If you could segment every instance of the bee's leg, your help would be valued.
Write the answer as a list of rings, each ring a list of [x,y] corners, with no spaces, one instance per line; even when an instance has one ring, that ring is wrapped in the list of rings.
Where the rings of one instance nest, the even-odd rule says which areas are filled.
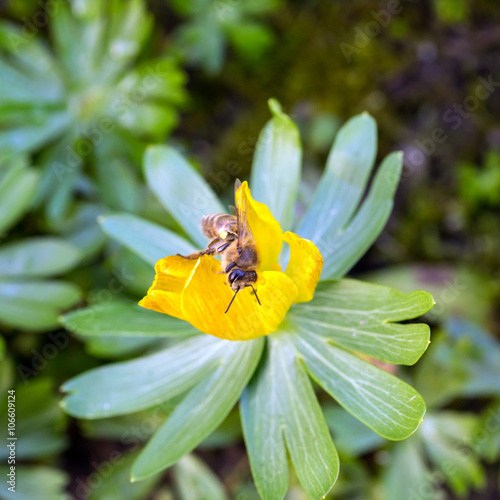
[[[216,248],[216,252],[219,253],[220,253],[226,249],[230,244],[232,242],[227,242]]]
[[[205,251],[197,251],[199,252],[195,252],[186,256],[185,255],[177,254],[177,256],[179,256],[189,260],[196,260],[203,255],[204,255]]]
[[[217,253],[221,242],[222,242],[220,238],[215,238],[215,239],[211,241],[205,250],[201,251],[195,252],[186,256],[185,256],[178,254],[176,254],[180,256],[190,260],[195,260],[204,255],[212,255]]]

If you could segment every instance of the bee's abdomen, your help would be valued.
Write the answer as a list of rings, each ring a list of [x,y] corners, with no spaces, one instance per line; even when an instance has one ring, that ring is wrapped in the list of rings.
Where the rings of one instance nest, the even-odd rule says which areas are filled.
[[[225,233],[232,233],[236,234],[237,230],[237,222],[236,217],[228,214],[217,213],[209,215],[203,217],[201,223],[202,231],[205,236],[210,239],[218,238]]]

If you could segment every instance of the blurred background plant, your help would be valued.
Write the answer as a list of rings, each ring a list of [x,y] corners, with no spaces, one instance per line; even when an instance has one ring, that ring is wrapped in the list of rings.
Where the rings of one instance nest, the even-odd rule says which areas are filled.
[[[500,10],[489,0],[429,0],[417,2],[352,1],[189,1],[5,0],[0,7],[0,158],[0,313],[1,390],[17,388],[19,404],[19,431],[26,437],[23,449],[19,448],[19,483],[28,486],[24,498],[64,498],[65,487],[72,498],[201,499],[207,490],[211,499],[258,500],[243,445],[238,412],[234,411],[208,441],[169,472],[140,483],[128,483],[129,469],[139,444],[146,441],[171,410],[86,422],[66,418],[57,407],[56,387],[69,378],[105,361],[148,352],[162,343],[157,339],[113,338],[104,331],[93,337],[70,334],[57,326],[57,316],[79,303],[91,305],[101,314],[123,312],[123,303],[142,295],[152,280],[152,267],[102,232],[95,219],[119,209],[180,231],[173,220],[164,215],[142,178],[142,155],[147,143],[168,140],[188,156],[216,192],[229,201],[233,179],[248,177],[258,133],[268,118],[267,99],[275,95],[299,126],[304,144],[304,175],[299,194],[306,205],[321,174],[328,150],[341,123],[367,109],[379,125],[379,160],[395,148],[405,151],[405,163],[392,217],[380,238],[353,270],[352,275],[403,290],[428,289],[438,302],[427,318],[433,325],[433,342],[420,363],[397,374],[416,385],[426,399],[429,413],[415,436],[401,443],[386,443],[320,394],[342,461],[340,477],[330,497],[348,499],[401,499],[410,487],[420,499],[496,499],[500,493],[500,363],[499,359],[500,249],[500,91]],[[287,500],[306,498],[293,475]],[[2,488],[0,498],[11,498]]]
[[[143,201],[136,167],[146,140],[163,140],[178,121],[178,107],[187,100],[184,90],[185,76],[172,57],[166,55],[151,57],[151,46],[154,42],[153,19],[142,0],[122,1],[106,3],[89,0],[72,2],[55,1],[46,3],[42,11],[34,14],[31,22],[26,17],[24,27],[4,21],[0,27],[0,83],[2,90],[0,97],[0,150],[4,159],[20,153],[34,153],[42,175],[37,201],[45,206],[49,225],[56,229],[69,215],[77,196],[97,201],[110,207],[133,211],[139,211]],[[48,28],[52,47],[47,46],[43,31]]]

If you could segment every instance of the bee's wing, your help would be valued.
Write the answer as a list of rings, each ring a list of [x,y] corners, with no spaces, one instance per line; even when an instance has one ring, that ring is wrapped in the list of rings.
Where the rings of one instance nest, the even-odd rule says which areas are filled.
[[[239,201],[237,195],[238,190],[241,186],[241,182],[238,178],[235,182],[235,201],[237,222],[238,242],[238,247],[240,247],[241,240],[245,238],[246,236],[251,235],[251,230],[247,223],[247,210],[244,201]]]

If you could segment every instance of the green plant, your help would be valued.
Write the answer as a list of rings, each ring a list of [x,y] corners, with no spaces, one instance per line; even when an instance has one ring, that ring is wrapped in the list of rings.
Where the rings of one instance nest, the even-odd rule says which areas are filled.
[[[402,293],[389,288],[342,278],[376,239],[391,212],[393,194],[401,172],[401,154],[390,154],[382,163],[365,200],[361,202],[376,154],[376,122],[364,113],[345,124],[335,140],[326,169],[308,211],[298,228],[300,234],[313,240],[324,254],[323,276],[312,302],[294,305],[277,331],[266,337],[244,342],[231,342],[204,335],[184,321],[131,306],[120,306],[120,315],[115,315],[117,304],[102,304],[65,315],[63,325],[83,336],[105,335],[118,337],[180,337],[171,347],[127,362],[102,367],[68,381],[63,388],[68,394],[63,403],[67,412],[80,418],[100,418],[137,412],[184,394],[171,414],[147,444],[132,467],[132,478],[144,479],[173,464],[207,437],[221,422],[242,395],[241,413],[246,444],[257,488],[264,499],[283,499],[288,487],[288,452],[303,488],[312,499],[322,498],[334,484],[338,473],[338,457],[310,381],[310,376],[357,418],[387,439],[402,440],[418,428],[426,409],[422,397],[406,383],[361,359],[368,356],[387,362],[410,365],[417,361],[429,344],[429,328],[422,324],[398,324],[403,320],[419,317],[433,306],[433,298],[426,292]],[[300,177],[301,149],[296,127],[274,101],[271,105],[273,117],[264,130],[255,154],[251,183],[256,197],[269,206],[286,229],[292,226],[294,204]],[[171,147],[150,147],[145,158],[146,177],[153,192],[196,244],[205,244],[197,228],[203,214],[222,210],[212,191],[198,173]],[[130,215],[118,214],[101,219],[103,230],[152,265],[163,256],[193,251],[191,242],[160,226]]]
[[[387,463],[382,464],[383,498],[389,500],[414,497],[427,500],[442,498],[442,487],[446,484],[457,496],[462,497],[472,490],[480,490],[485,486],[486,472],[481,462],[482,455],[492,462],[496,458],[499,426],[497,422],[500,415],[497,403],[487,406],[482,415],[449,408],[451,402],[461,398],[499,398],[500,386],[497,374],[500,361],[500,348],[497,341],[488,333],[475,325],[456,318],[446,320],[443,331],[436,335],[428,352],[416,369],[412,378],[415,386],[426,400],[428,411],[422,425],[406,442],[390,444]],[[381,437],[362,425],[340,408],[328,405],[325,409],[327,421],[332,430],[340,452],[352,457],[357,457],[386,446]]]
[[[275,42],[275,37],[271,29],[261,22],[260,18],[276,10],[281,4],[281,0],[274,0],[266,2],[261,0],[218,0],[214,2],[210,0],[170,0],[169,2],[174,11],[186,20],[174,33],[174,45],[183,57],[191,64],[203,67],[206,72],[212,74],[217,73],[221,70],[230,46],[243,60],[256,63]]]

